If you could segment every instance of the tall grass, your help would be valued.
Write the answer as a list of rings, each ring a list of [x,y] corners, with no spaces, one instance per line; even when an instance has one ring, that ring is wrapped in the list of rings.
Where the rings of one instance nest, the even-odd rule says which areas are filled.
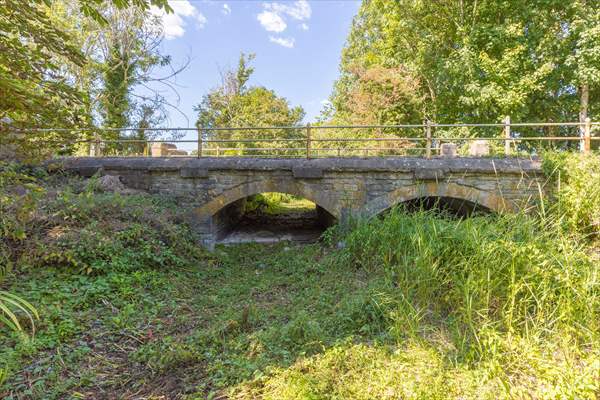
[[[538,220],[522,215],[479,217],[461,220],[441,218],[429,211],[408,214],[398,207],[382,220],[374,220],[359,225],[347,238],[347,261],[368,271],[383,269],[397,288],[399,312],[391,318],[403,326],[400,331],[413,331],[423,318],[433,321],[440,321],[450,329],[456,346],[463,350],[464,355],[482,357],[494,352],[494,337],[498,335],[516,336],[542,341],[553,335],[565,335],[582,343],[591,343],[598,338],[600,315],[600,295],[597,267],[582,245],[563,232],[553,219]]]
[[[566,231],[582,234],[592,238],[600,237],[600,155],[592,153],[587,155],[562,152],[549,152],[544,154],[543,161],[543,169],[545,174],[551,182],[547,187],[551,195],[548,201],[552,211],[560,221]]]

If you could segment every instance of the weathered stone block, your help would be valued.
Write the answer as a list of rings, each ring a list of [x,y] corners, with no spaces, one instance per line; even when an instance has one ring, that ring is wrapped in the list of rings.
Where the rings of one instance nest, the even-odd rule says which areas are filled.
[[[432,180],[439,181],[445,178],[446,174],[446,171],[442,169],[432,169],[425,168],[421,169],[418,169],[414,171],[415,180],[422,180],[420,181],[428,180]]]
[[[180,176],[183,178],[207,178],[208,176],[208,169],[203,168],[185,167],[180,169]]]
[[[483,140],[475,140],[470,143],[469,148],[469,155],[472,156],[478,157],[485,156],[489,156],[490,152],[490,150],[489,141]]]
[[[301,179],[319,179],[323,177],[323,171],[321,168],[309,167],[292,167],[292,171],[294,178]]]
[[[88,178],[93,176],[97,173],[102,174],[103,172],[103,167],[85,166],[83,167],[77,168],[77,173],[83,177]]]
[[[457,145],[454,143],[443,143],[440,147],[440,153],[442,157],[449,158],[453,158],[457,156]]]

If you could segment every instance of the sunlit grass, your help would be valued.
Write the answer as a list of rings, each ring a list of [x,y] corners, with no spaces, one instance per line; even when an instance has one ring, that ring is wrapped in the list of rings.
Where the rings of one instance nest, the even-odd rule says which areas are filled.
[[[272,215],[277,215],[295,213],[301,213],[313,211],[316,209],[316,204],[307,199],[301,198],[287,194],[274,192],[266,192],[251,197],[246,207],[248,211],[257,210]]]

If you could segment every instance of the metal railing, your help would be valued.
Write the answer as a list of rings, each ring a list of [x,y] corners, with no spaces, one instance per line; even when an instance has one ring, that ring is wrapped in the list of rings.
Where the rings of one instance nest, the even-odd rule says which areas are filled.
[[[473,124],[469,123],[441,124],[426,121],[422,124],[376,125],[314,125],[308,124],[301,126],[170,128],[103,128],[56,129],[48,128],[28,129],[27,131],[49,132],[76,131],[88,135],[89,139],[71,141],[69,145],[80,144],[89,145],[87,154],[94,157],[119,155],[148,156],[191,156],[177,148],[176,144],[193,144],[192,156],[199,157],[245,156],[264,157],[295,157],[312,158],[323,157],[413,155],[424,156],[428,158],[441,153],[444,143],[465,144],[474,141],[484,141],[499,144],[495,153],[509,156],[521,153],[532,155],[536,150],[530,143],[569,143],[566,147],[586,153],[591,151],[592,143],[600,138],[592,135],[592,130],[600,124],[589,119],[583,122],[560,122],[514,123],[508,117],[501,123]],[[197,134],[196,140],[142,139],[101,139],[103,132],[121,135],[127,132],[149,133],[166,132],[186,133],[194,130]],[[487,130],[487,135],[471,135],[472,130]],[[456,135],[456,130],[469,130],[470,135]],[[577,135],[568,134],[565,130],[577,128]],[[537,135],[525,135],[527,129],[533,129]],[[398,131],[410,132],[414,135],[396,135]],[[256,136],[247,136],[256,132],[261,133]],[[349,137],[348,132],[357,136]],[[443,135],[435,135],[439,130]],[[555,135],[560,132],[567,135]]]

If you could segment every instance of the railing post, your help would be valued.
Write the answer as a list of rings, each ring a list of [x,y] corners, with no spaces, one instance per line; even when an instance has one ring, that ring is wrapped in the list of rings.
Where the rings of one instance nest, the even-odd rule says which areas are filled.
[[[309,123],[307,123],[306,128],[306,133],[307,131],[306,138],[306,158],[308,159],[312,158],[310,157],[311,141],[311,124]]]
[[[589,117],[585,119],[584,132],[584,136],[583,145],[582,149],[585,154],[589,153],[591,150],[591,120]]]
[[[101,142],[97,132],[95,134],[95,143],[94,156],[96,157],[100,157],[101,155],[101,151],[100,146]]]
[[[504,137],[505,135],[504,151],[506,156],[509,156],[511,151],[510,147],[511,141],[510,142],[511,137],[511,133],[510,124],[511,121],[510,116],[506,116],[504,122],[505,126],[504,127]]]
[[[197,148],[197,156],[198,158],[202,157],[202,150],[203,152],[202,143],[202,132],[200,127],[198,127],[198,131]]]
[[[432,152],[432,139],[431,122],[428,120],[425,121],[426,125],[425,127],[426,129],[426,158],[431,158]]]

